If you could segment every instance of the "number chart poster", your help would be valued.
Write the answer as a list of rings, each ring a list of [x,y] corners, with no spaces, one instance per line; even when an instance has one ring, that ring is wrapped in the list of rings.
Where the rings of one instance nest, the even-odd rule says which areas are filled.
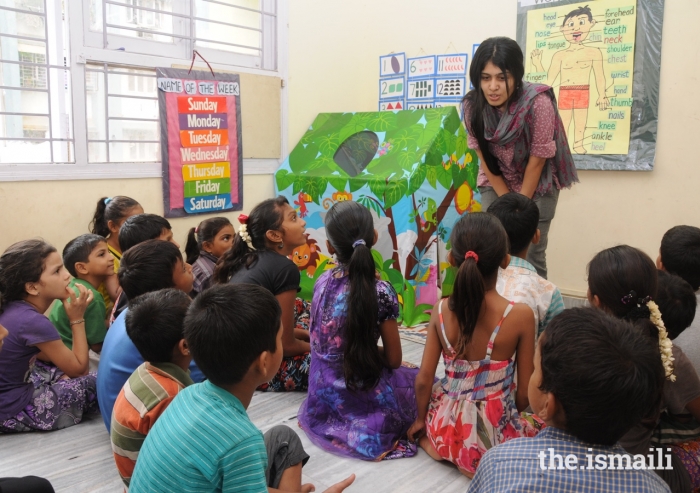
[[[183,217],[195,214],[215,213],[242,209],[242,160],[239,75],[233,74],[214,74],[207,72],[165,68],[157,68],[161,132],[161,147],[163,171],[163,190],[165,217]]]
[[[526,80],[554,86],[560,115],[566,131],[571,152],[575,154],[627,154],[629,150],[634,64],[636,18],[636,0],[615,0],[589,1],[581,3],[528,11],[526,47]]]

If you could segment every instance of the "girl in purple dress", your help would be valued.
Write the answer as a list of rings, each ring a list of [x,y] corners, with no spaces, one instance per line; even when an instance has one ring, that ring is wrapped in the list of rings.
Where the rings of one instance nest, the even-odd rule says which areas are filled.
[[[406,432],[417,415],[414,388],[417,369],[401,366],[402,352],[397,322],[399,311],[397,295],[390,283],[376,280],[374,263],[371,248],[378,236],[369,210],[354,201],[337,202],[327,214],[325,222],[329,252],[337,256],[339,266],[324,273],[316,283],[312,302],[310,335],[311,349],[308,396],[299,409],[299,422],[313,443],[327,451],[344,456],[374,461],[415,455],[417,449],[406,440]],[[380,337],[383,346],[376,345]]]

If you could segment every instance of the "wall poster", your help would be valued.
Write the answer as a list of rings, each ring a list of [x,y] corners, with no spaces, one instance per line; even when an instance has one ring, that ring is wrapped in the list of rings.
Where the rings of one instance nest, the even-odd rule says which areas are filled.
[[[578,169],[652,170],[654,161],[657,129],[660,52],[663,10],[663,0],[590,0],[586,1],[556,0],[545,2],[520,0],[518,11],[518,40],[525,57],[525,80],[552,86],[557,98],[557,107],[567,133],[571,151]]]
[[[166,68],[156,68],[159,99],[163,177],[163,190],[165,217],[184,217],[188,215],[242,210],[242,161],[240,95],[240,80],[237,74],[213,74],[209,72]]]

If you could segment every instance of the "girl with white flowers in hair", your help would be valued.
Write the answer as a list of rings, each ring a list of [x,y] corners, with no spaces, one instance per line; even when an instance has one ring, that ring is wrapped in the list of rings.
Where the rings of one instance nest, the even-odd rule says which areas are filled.
[[[654,299],[657,295],[658,275],[654,262],[643,252],[626,244],[600,251],[588,264],[588,299],[592,305],[622,319],[629,320],[650,336],[650,343],[659,348],[659,364],[664,367],[666,378],[664,385],[662,408],[635,426],[619,441],[629,453],[647,456],[650,448],[663,448],[663,467],[667,466],[667,448],[672,448],[671,461],[672,469],[655,471],[670,485],[672,491],[691,491],[700,486],[700,407],[700,380],[692,364],[679,347],[673,345],[667,334],[662,318]]]
[[[308,387],[308,375],[310,362],[309,329],[309,304],[297,297],[300,286],[300,274],[298,268],[288,257],[294,249],[306,243],[305,222],[289,204],[285,197],[279,197],[261,202],[253,208],[248,216],[242,215],[238,217],[240,225],[235,235],[231,248],[219,259],[214,274],[214,283],[240,283],[257,284],[269,290],[276,298],[282,309],[283,334],[282,339],[284,355],[279,371],[271,381],[261,386],[259,390],[268,391],[306,391]]]

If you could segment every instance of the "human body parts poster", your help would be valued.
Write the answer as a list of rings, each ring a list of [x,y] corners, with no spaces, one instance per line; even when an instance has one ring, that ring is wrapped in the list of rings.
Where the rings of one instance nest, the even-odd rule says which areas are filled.
[[[186,70],[162,68],[157,68],[159,95],[163,173],[164,211],[166,217],[181,217],[189,215],[242,209],[242,158],[240,112],[240,87],[239,76],[234,74],[219,74],[215,76],[208,72],[194,71],[188,74]]]
[[[571,152],[577,154],[627,154],[629,149],[632,96],[636,15],[636,0],[602,0],[535,10],[528,12],[526,51],[526,80],[551,85],[557,94],[558,110],[566,130]]]
[[[517,38],[525,57],[525,80],[553,86],[557,100],[557,107],[566,131],[571,151],[578,169],[652,170],[654,161],[658,118],[658,96],[661,38],[664,0],[550,0],[546,2],[519,0]]]

